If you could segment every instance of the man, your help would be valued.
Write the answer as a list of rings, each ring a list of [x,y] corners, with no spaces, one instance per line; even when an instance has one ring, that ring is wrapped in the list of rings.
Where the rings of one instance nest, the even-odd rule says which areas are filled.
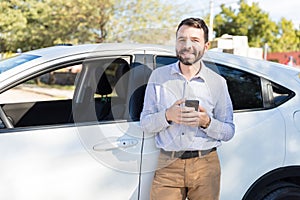
[[[151,199],[156,200],[181,200],[187,198],[191,200],[215,200],[219,198],[220,182],[220,164],[216,149],[221,145],[221,141],[228,141],[233,137],[235,128],[233,121],[233,110],[225,79],[207,68],[201,60],[202,56],[209,47],[208,34],[208,28],[203,20],[196,18],[189,18],[182,21],[179,25],[176,34],[176,52],[179,62],[159,68],[153,71],[146,89],[143,112],[141,114],[141,125],[144,131],[148,133],[156,133],[155,139],[157,147],[161,149],[158,165],[152,185],[151,195]],[[197,109],[185,106],[188,100],[199,100],[199,105]]]

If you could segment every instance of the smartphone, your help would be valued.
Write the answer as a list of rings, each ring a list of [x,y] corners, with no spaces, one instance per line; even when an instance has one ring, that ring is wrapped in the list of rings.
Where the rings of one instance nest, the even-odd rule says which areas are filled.
[[[198,100],[197,100],[186,100],[185,102],[185,106],[190,107],[194,107],[196,112],[197,110],[198,112],[199,102]]]

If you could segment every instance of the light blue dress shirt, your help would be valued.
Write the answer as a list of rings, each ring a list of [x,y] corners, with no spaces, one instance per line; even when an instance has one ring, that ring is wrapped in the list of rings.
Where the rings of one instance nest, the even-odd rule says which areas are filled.
[[[232,103],[228,91],[225,79],[205,66],[201,61],[201,69],[198,74],[194,76],[191,80],[186,80],[179,68],[179,62],[173,64],[158,68],[153,71],[150,77],[146,90],[143,109],[140,121],[142,129],[148,134],[155,134],[156,146],[167,151],[201,150],[205,150],[220,146],[222,141],[228,141],[233,137],[235,129],[233,122],[233,112]],[[165,116],[166,109],[170,107],[178,100],[184,98],[194,100],[199,100],[199,104],[203,107],[211,118],[211,124],[205,129],[198,127],[194,127],[173,123],[175,122],[168,123]]]

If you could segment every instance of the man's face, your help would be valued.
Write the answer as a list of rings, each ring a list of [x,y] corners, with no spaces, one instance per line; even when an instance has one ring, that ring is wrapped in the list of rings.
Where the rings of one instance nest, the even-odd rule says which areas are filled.
[[[204,53],[208,48],[209,46],[209,42],[205,43],[204,34],[204,33],[203,29],[196,28],[184,25],[179,28],[179,29],[177,33],[176,42],[176,53],[179,60],[185,65],[192,65],[197,62],[201,59]]]

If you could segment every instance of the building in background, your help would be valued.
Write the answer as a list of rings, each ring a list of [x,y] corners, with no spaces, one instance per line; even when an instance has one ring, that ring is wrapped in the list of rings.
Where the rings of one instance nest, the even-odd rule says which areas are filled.
[[[234,36],[226,34],[220,37],[215,39],[216,40],[211,41],[211,50],[219,51],[233,54],[248,57],[259,59],[263,59],[263,49],[261,48],[257,48],[249,47],[248,42],[248,37],[246,36]]]

